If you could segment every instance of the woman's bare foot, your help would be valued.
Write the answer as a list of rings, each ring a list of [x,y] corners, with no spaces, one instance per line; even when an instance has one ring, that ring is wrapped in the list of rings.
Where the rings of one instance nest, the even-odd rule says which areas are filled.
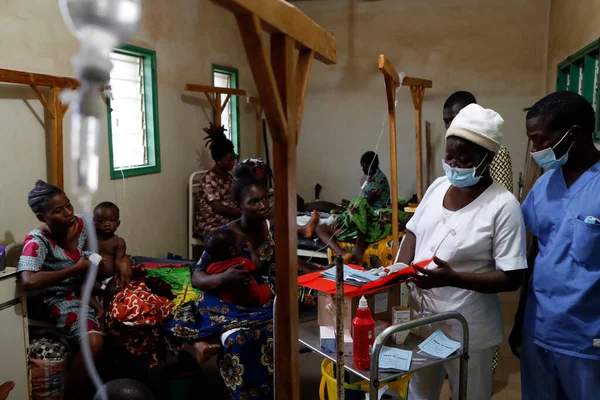
[[[8,381],[0,385],[0,400],[5,400],[7,399],[9,394],[15,386],[15,382],[11,381]]]
[[[196,342],[191,345],[193,350],[193,354],[197,362],[201,364],[207,361],[215,355],[219,353],[220,349],[220,344],[212,344],[205,342]]]
[[[313,237],[317,227],[319,223],[320,217],[317,211],[313,210],[311,214],[311,218],[307,224],[305,226],[305,237],[309,239]]]

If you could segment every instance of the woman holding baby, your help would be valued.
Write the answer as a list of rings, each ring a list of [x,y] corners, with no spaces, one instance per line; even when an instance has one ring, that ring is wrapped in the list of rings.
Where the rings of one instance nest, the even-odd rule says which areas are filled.
[[[225,292],[242,292],[254,281],[259,285],[268,284],[274,294],[275,251],[274,226],[268,218],[270,209],[263,184],[252,175],[239,178],[233,186],[232,197],[243,215],[239,220],[230,223],[222,228],[234,231],[239,240],[237,245],[241,247],[241,256],[254,263],[254,272],[250,271],[242,265],[230,267],[219,273],[209,273],[209,268],[216,260],[211,260],[207,253],[203,254],[198,265],[192,267],[192,286],[200,291],[198,300],[184,304],[175,310],[173,318],[167,324],[167,330],[173,337],[193,343],[193,350],[199,363],[205,361],[219,351],[218,363],[220,371],[233,399],[248,398],[273,399],[273,375],[274,371],[273,344],[273,299],[262,305],[249,306],[229,303],[218,297]],[[314,299],[311,291],[299,287],[299,304],[311,304]],[[300,263],[301,270],[310,269],[305,263]]]

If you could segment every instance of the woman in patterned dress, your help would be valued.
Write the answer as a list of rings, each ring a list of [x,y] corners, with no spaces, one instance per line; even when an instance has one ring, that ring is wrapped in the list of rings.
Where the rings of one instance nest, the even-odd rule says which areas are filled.
[[[218,362],[222,377],[234,400],[249,399],[273,399],[273,374],[274,370],[273,347],[273,300],[260,307],[243,307],[227,303],[219,299],[216,293],[223,286],[235,286],[248,284],[250,272],[233,267],[219,274],[209,275],[203,271],[211,263],[207,255],[203,254],[198,265],[192,268],[192,285],[202,291],[197,300],[183,304],[172,312],[172,318],[164,325],[168,335],[177,339],[203,345],[194,347],[197,351],[200,347],[211,353],[211,347],[205,342],[210,338],[220,337],[222,345]],[[244,245],[243,256],[253,260],[258,271],[253,275],[257,283],[268,283],[274,293],[275,252],[274,227],[268,218],[270,209],[262,184],[252,176],[245,176],[236,181],[233,191],[233,198],[242,210],[242,218],[224,227],[233,230],[243,239]],[[309,305],[314,302],[313,291],[299,287],[299,305]],[[311,267],[299,261],[300,269],[307,271]]]
[[[377,154],[372,151],[368,151],[361,156],[360,164],[364,174],[367,176],[367,180],[362,188],[363,196],[374,210],[385,209],[391,207],[391,197],[390,186],[387,178],[379,167],[379,159]]]
[[[215,166],[203,176],[200,186],[200,196],[196,214],[196,224],[195,235],[200,238],[206,234],[240,217],[241,213],[231,198],[231,188],[234,182],[234,177],[230,174],[237,160],[233,144],[225,135],[224,127],[217,127],[211,123],[210,128],[205,128],[207,144],[210,148],[211,156],[215,162]]]
[[[90,263],[83,254],[86,244],[83,219],[75,215],[70,200],[62,190],[39,180],[28,196],[28,204],[40,222],[44,224],[41,228],[33,230],[26,236],[22,253],[18,266],[21,281],[26,291],[44,291],[44,303],[49,307],[50,313],[58,328],[64,331],[69,339],[89,341],[93,357],[99,357],[103,347],[103,341],[96,313],[102,312],[100,308],[96,311],[89,307],[86,314],[88,333],[83,338],[79,323],[79,309],[81,302],[79,295],[85,275],[88,270]],[[79,352],[72,362],[65,387],[64,400],[75,399],[88,380],[82,354]]]

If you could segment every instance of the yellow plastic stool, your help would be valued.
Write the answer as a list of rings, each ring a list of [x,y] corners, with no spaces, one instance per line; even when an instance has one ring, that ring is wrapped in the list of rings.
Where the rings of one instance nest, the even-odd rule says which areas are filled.
[[[337,381],[333,375],[334,365],[332,361],[325,359],[321,365],[322,378],[320,383],[319,394],[319,400],[336,400],[337,394]],[[403,399],[407,399],[408,384],[413,374],[407,374],[392,382],[387,383],[389,390],[395,390]],[[369,381],[362,381],[354,384],[347,383],[343,383],[346,390],[360,391],[364,393],[369,393]]]

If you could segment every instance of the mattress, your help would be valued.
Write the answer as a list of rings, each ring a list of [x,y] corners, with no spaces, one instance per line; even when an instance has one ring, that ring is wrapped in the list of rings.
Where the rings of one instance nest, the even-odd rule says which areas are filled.
[[[319,251],[326,251],[326,247],[324,243],[318,239],[308,239],[303,236],[298,235],[298,248],[304,250]]]

